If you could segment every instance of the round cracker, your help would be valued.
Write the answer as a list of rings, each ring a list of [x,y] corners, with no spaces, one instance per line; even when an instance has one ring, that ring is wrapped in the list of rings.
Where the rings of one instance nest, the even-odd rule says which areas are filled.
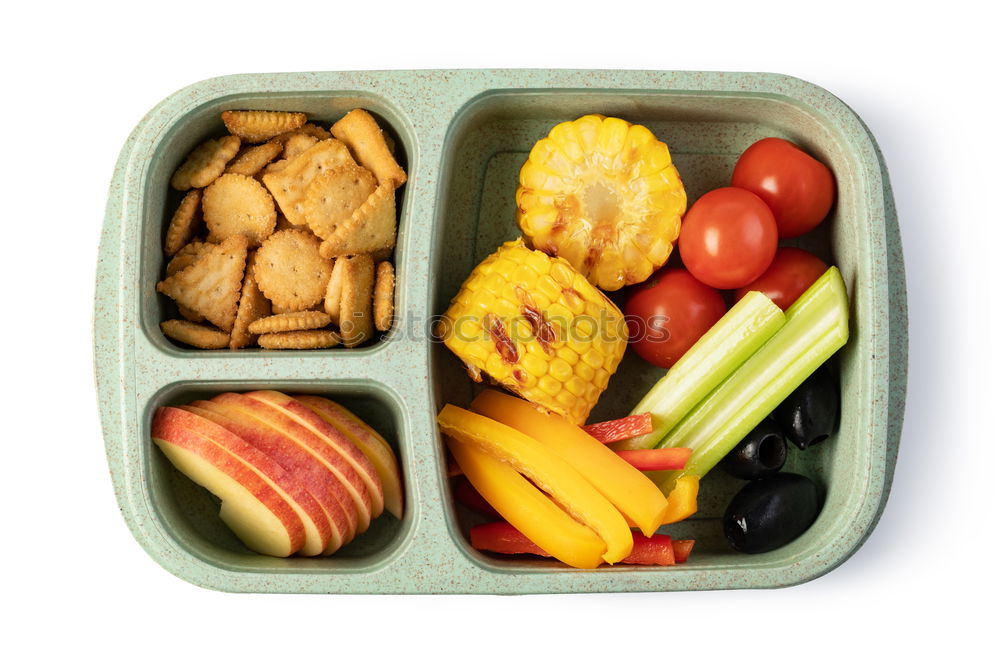
[[[258,285],[277,310],[286,311],[302,311],[310,308],[321,301],[325,294],[333,265],[331,260],[323,258],[319,252],[320,240],[310,232],[301,230],[284,230],[275,233],[265,240],[258,251],[255,266],[255,274]]]
[[[222,174],[228,162],[235,156],[239,149],[241,141],[237,136],[226,136],[221,138],[207,140],[192,151],[171,178],[171,187],[181,191],[186,191],[192,188],[201,188],[209,185]]]
[[[190,241],[194,235],[200,220],[199,212],[202,195],[202,189],[194,189],[187,192],[171,219],[166,232],[164,247],[165,253],[170,256],[174,255]]]
[[[191,322],[187,320],[172,319],[160,323],[161,330],[168,337],[188,345],[204,349],[223,349],[229,346],[230,335],[216,328]]]
[[[274,231],[277,215],[273,199],[264,186],[251,177],[230,173],[220,177],[205,190],[202,205],[205,222],[209,232],[209,241],[220,242],[231,236],[244,234],[250,241],[250,247],[257,246]]]
[[[228,130],[245,141],[253,143],[261,143],[279,135],[300,128],[305,124],[307,117],[305,113],[297,112],[249,110],[228,110],[221,114],[223,122]]]
[[[317,329],[327,326],[332,322],[330,316],[321,311],[310,310],[306,311],[278,314],[258,319],[249,326],[249,331],[254,334],[260,334]]]
[[[388,331],[392,324],[394,308],[394,292],[395,278],[393,265],[385,260],[377,265],[373,307],[375,328],[379,331]]]
[[[263,334],[258,339],[258,345],[263,348],[270,349],[319,349],[335,347],[340,341],[339,336],[332,330],[318,330],[292,331]]]

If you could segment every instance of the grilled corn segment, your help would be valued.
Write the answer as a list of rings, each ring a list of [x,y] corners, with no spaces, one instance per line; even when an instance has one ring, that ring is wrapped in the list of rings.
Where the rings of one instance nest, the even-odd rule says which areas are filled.
[[[450,304],[438,332],[448,348],[464,362],[471,378],[481,382],[483,373],[510,391],[582,425],[620,363],[628,340],[624,318],[618,308],[565,260],[527,248],[521,239],[506,243],[474,269]]]
[[[599,288],[610,291],[645,280],[669,259],[687,203],[684,187],[666,144],[658,140],[647,128],[618,118],[589,115],[556,125],[547,136],[536,143],[521,170],[517,199],[519,225],[532,247],[566,259]]]

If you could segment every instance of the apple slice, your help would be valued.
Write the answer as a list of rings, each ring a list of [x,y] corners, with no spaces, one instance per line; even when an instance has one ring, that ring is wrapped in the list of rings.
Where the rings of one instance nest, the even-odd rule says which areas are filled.
[[[280,462],[278,458],[268,453],[228,426],[224,417],[192,405],[180,405],[178,408],[225,429],[243,445],[248,445],[256,453],[248,453],[243,459],[250,463],[287,501],[302,521],[305,529],[305,540],[299,554],[306,556],[315,556],[324,552],[331,543],[332,532],[331,523],[317,501],[302,484],[296,475]],[[224,439],[216,443],[240,458],[243,449],[233,448],[232,439]]]
[[[290,396],[281,392],[270,390],[247,392],[247,397],[267,404],[286,415],[321,438],[351,466],[364,483],[371,505],[371,517],[375,518],[381,514],[384,508],[384,500],[382,484],[372,462],[337,428],[331,425],[302,403]]]
[[[357,524],[357,518],[351,500],[341,482],[323,464],[293,441],[262,422],[234,406],[210,401],[194,401],[191,406],[207,417],[236,434],[271,456],[287,470],[291,472],[300,483],[315,499],[321,508],[332,534],[324,554],[331,554],[353,538]]]
[[[252,416],[290,439],[323,463],[338,479],[346,490],[357,515],[357,526],[356,533],[364,532],[369,527],[371,518],[371,501],[365,485],[361,478],[351,465],[320,436],[308,428],[297,422],[293,416],[281,408],[274,407],[270,404],[250,397],[246,394],[228,392],[215,395],[211,400],[218,403],[229,404]]]
[[[193,429],[186,423],[196,416],[176,408],[165,407],[157,410],[152,421],[152,436],[155,443],[178,470],[222,500],[220,517],[247,547],[257,552],[278,557],[287,557],[300,550],[305,541],[305,529],[301,520],[289,503],[250,465],[214,442],[215,435],[198,432],[202,427],[195,423]],[[226,435],[231,434],[204,419],[200,420]]]
[[[329,399],[312,395],[295,395],[294,398],[308,407],[328,423],[342,432],[373,464],[382,485],[385,509],[398,519],[402,519],[403,511],[403,495],[402,478],[397,459],[388,442],[366,423],[346,408]]]

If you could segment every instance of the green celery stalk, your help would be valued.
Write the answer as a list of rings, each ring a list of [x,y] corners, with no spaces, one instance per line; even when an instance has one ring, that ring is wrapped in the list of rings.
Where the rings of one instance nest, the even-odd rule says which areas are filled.
[[[653,425],[653,432],[610,445],[616,450],[643,449],[652,448],[685,417],[687,413],[753,354],[785,324],[785,314],[763,293],[752,291],[746,295],[698,340],[667,373],[655,384],[632,410],[630,414],[651,413]]]
[[[677,478],[688,475],[702,477],[799,385],[847,342],[849,309],[845,285],[838,269],[831,266],[786,312],[786,324],[694,409],[660,443],[660,447],[688,447],[694,450],[684,470],[648,474],[667,495]]]

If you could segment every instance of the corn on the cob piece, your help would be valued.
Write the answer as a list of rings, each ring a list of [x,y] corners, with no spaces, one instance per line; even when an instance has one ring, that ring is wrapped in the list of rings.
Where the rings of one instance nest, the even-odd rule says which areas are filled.
[[[666,144],[658,140],[647,128],[618,118],[588,115],[571,122],[563,122],[552,129],[549,135],[536,143],[521,171],[517,197],[519,225],[532,247],[565,258],[600,289],[613,290],[645,280],[667,261],[679,233],[681,216],[686,209],[686,193]]]
[[[448,348],[464,361],[472,379],[482,381],[481,372],[517,395],[583,424],[622,358],[628,340],[623,315],[615,305],[564,260],[530,249],[520,239],[506,243],[473,270],[446,312],[439,332]]]

